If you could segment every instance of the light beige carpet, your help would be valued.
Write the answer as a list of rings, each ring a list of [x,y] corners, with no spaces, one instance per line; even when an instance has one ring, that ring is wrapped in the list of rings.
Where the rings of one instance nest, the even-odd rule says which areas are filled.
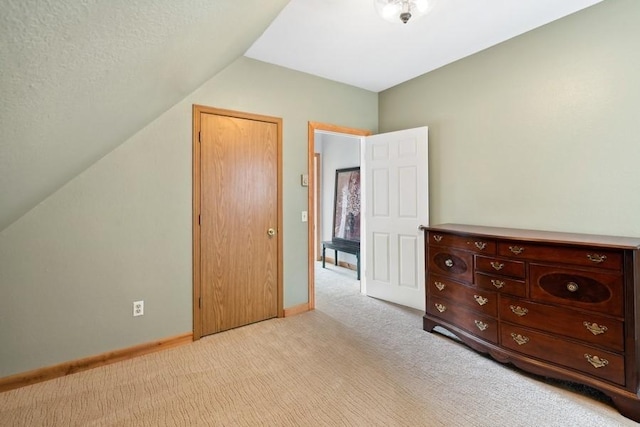
[[[615,426],[636,425],[605,402],[571,390],[561,384],[552,385],[499,364],[440,334],[423,332],[420,312],[361,296],[354,272],[333,266],[317,270],[317,310],[288,318],[270,320],[205,338],[192,344],[0,394],[0,426],[198,426],[511,426]]]

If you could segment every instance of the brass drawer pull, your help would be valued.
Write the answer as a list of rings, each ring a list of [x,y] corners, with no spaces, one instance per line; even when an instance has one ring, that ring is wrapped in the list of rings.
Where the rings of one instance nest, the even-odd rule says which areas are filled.
[[[503,263],[495,262],[497,261],[493,261],[490,263],[493,268],[498,271],[505,267]]]
[[[608,360],[599,358],[598,356],[593,356],[588,354],[584,354],[584,356],[590,364],[592,364],[595,368],[599,368],[607,366],[609,362]]]
[[[583,324],[593,335],[597,335],[602,334],[608,330],[607,326],[601,325],[596,324],[598,323],[590,323],[584,320]]]
[[[509,249],[513,254],[518,255],[522,253],[525,249],[524,247],[514,246],[509,246]]]
[[[446,259],[444,263],[446,267],[450,267],[449,268],[453,267],[454,263],[453,260],[449,259]]]
[[[435,282],[434,283],[435,287],[440,291],[441,291],[447,286],[444,283],[437,281]]]
[[[510,308],[513,313],[520,317],[524,316],[528,313],[528,309],[518,306],[510,305]]]
[[[596,263],[600,263],[604,262],[607,258],[606,255],[592,254],[587,254],[587,258],[591,261]]]
[[[447,309],[445,305],[437,303],[436,302],[435,306],[437,310],[441,313],[443,313]]]
[[[492,285],[499,289],[503,287],[506,283],[506,282],[500,280],[494,279],[491,280]]]
[[[523,345],[529,342],[529,338],[520,334],[512,333],[510,335],[515,342],[520,345]]]
[[[573,282],[568,282],[566,285],[567,290],[571,291],[569,292],[574,292],[578,291],[579,287],[577,283]]]
[[[433,235],[433,237],[436,242],[440,242],[442,240],[443,236],[441,235]]]
[[[484,250],[486,248],[487,244],[484,242],[477,241],[476,240],[475,245],[479,250]]]
[[[482,306],[488,303],[488,298],[483,297],[479,295],[474,295],[474,298],[477,303],[481,306]]]
[[[488,327],[489,326],[488,324],[478,320],[476,320],[474,321],[476,325],[480,331],[485,331]]]

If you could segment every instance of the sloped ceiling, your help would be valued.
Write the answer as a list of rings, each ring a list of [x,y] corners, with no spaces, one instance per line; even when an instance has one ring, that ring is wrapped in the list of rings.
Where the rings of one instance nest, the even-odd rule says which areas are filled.
[[[373,0],[291,0],[265,33],[255,42],[245,55],[252,58],[323,77],[372,91],[379,92],[585,8],[601,2],[598,0],[429,0],[429,13],[417,19],[412,18],[405,26],[398,18],[395,24],[382,20],[375,10]]]
[[[5,228],[74,177],[146,125],[244,53],[276,17],[289,0],[1,0],[0,8],[0,231]]]
[[[375,14],[372,0],[137,0],[0,0],[0,231],[123,142],[243,54],[250,57],[374,91],[382,90],[593,4],[602,0],[434,0],[432,13],[406,26],[386,23]]]

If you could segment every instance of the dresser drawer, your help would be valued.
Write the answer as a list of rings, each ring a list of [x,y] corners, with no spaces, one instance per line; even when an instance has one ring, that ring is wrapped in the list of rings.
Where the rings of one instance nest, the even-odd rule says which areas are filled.
[[[429,284],[428,291],[430,296],[435,296],[441,298],[445,298],[466,306],[475,311],[481,312],[493,317],[497,317],[497,293],[483,289],[466,286],[446,278],[431,274],[429,277]]]
[[[496,290],[501,293],[524,297],[526,296],[526,282],[523,280],[519,280],[481,273],[475,273],[475,282],[478,287],[491,290]]]
[[[491,257],[475,256],[475,267],[477,271],[512,277],[523,278],[525,277],[525,263],[520,261],[513,261]]]
[[[443,246],[470,251],[478,253],[484,253],[492,255],[496,254],[496,244],[495,240],[481,238],[477,236],[468,237],[445,233],[441,233],[430,231],[428,234],[428,243],[432,245]]]
[[[451,324],[459,327],[483,339],[498,344],[498,328],[496,319],[477,313],[449,300],[437,298],[432,296],[428,299],[427,310],[428,314],[438,317]]]
[[[620,385],[625,385],[624,359],[622,355],[617,354],[567,340],[562,338],[503,323],[501,327],[501,342],[502,346],[527,355],[583,372],[589,375],[607,380]]]
[[[538,245],[525,242],[499,242],[497,252],[498,256],[511,257],[541,261],[548,261],[617,270],[622,270],[622,251],[604,250],[593,248],[582,248],[547,245]]]
[[[455,278],[457,280],[471,283],[473,277],[473,255],[468,252],[455,250],[443,247],[429,246],[428,253],[429,258],[428,267],[430,271]]]
[[[551,266],[530,264],[529,269],[530,297],[535,300],[601,312],[611,315],[620,317],[624,316],[623,289],[623,278],[621,274],[613,273],[584,271]]]
[[[502,296],[500,300],[499,311],[500,320],[552,333],[559,334],[615,351],[624,352],[624,323],[618,320],[589,313],[555,307]]]

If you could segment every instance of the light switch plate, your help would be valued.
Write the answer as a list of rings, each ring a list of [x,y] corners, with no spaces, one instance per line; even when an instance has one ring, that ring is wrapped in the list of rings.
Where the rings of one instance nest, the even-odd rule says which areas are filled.
[[[308,174],[302,174],[301,177],[301,185],[305,187],[307,187],[309,184],[309,178]]]

